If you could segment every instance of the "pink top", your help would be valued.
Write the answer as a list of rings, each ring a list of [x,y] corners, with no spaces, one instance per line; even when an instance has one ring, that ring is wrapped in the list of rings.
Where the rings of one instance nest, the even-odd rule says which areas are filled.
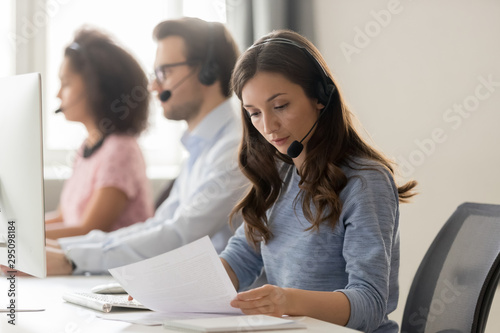
[[[62,191],[60,205],[64,223],[68,226],[76,226],[81,225],[84,212],[93,194],[101,188],[112,187],[123,191],[129,200],[125,210],[113,224],[111,230],[115,230],[147,219],[153,215],[154,211],[149,184],[145,170],[145,164],[142,154],[135,137],[124,135],[111,134],[104,141],[101,147],[88,158],[83,158],[83,144],[76,154],[72,175],[65,183]]]

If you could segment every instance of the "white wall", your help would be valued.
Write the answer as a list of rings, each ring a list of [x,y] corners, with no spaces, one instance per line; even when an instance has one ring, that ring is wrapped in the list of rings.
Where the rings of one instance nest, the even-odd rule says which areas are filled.
[[[413,203],[401,206],[401,240],[400,301],[398,309],[392,317],[400,323],[407,294],[414,274],[426,250],[438,231],[459,204],[468,201],[500,204],[500,130],[500,111],[500,2],[493,0],[472,1],[458,0],[370,0],[362,1],[340,0],[315,0],[317,44],[334,73],[350,106],[372,138],[385,153],[403,164],[402,173],[405,180],[412,178],[418,180],[420,193]],[[500,332],[500,320],[490,316],[488,332]],[[498,292],[492,312],[499,309],[500,296]],[[494,82],[485,85],[482,80]],[[460,107],[464,110],[462,114],[457,111]]]

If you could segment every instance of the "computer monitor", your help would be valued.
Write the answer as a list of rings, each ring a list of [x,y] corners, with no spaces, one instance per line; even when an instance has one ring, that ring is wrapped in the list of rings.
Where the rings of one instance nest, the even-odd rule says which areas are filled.
[[[0,264],[37,277],[46,277],[44,202],[43,171],[42,132],[41,76],[39,72],[9,77],[0,78],[0,229]]]

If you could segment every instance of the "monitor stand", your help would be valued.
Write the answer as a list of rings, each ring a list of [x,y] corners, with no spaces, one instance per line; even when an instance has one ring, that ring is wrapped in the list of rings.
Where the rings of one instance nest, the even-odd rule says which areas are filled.
[[[14,247],[10,247],[14,249],[15,252],[15,238],[16,240],[15,233],[15,227],[16,225],[14,220],[10,219],[6,219],[7,223],[6,229],[7,227],[7,232],[3,231],[0,231],[0,248],[6,248],[8,245],[8,240],[9,234],[14,234],[14,242],[10,242],[12,243]],[[14,231],[10,232],[8,230],[14,228]],[[2,213],[0,209],[0,214]]]

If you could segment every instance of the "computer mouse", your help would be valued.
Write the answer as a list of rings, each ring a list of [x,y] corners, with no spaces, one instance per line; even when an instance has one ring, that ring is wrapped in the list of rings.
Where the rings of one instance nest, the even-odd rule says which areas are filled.
[[[103,294],[125,294],[127,293],[119,283],[115,282],[115,283],[104,284],[95,286],[90,290],[94,293]]]

